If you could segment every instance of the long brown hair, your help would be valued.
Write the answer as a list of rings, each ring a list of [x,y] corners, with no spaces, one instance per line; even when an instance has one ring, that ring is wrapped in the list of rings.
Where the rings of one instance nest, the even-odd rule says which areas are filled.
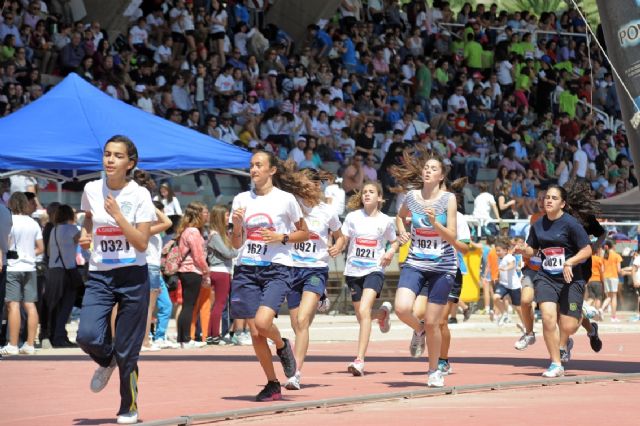
[[[167,197],[166,199],[168,203],[172,203],[174,196],[175,198],[175,194],[172,188],[168,183],[165,182],[160,185],[160,189],[164,189],[163,188],[167,190]],[[163,197],[159,190],[159,192],[160,198],[164,198]]]
[[[444,178],[440,185],[441,189],[445,187],[449,169],[445,164],[442,158],[436,153],[421,146],[417,146],[410,150],[405,150],[402,155],[402,164],[398,165],[392,165],[389,169],[391,175],[395,178],[397,185],[393,190],[395,192],[405,192],[412,189],[418,189],[423,187],[423,179],[422,175],[424,167],[429,160],[437,160],[440,164]]]
[[[188,204],[181,218],[180,222],[176,231],[176,238],[179,238],[186,228],[190,227],[194,227],[199,229],[201,233],[204,229],[205,223],[202,217],[202,212],[208,208],[204,204],[200,202],[195,201]]]
[[[349,198],[346,204],[347,210],[354,211],[360,209],[364,207],[362,199],[362,192],[366,186],[373,186],[376,190],[381,198],[385,197],[384,196],[382,185],[377,181],[367,181],[363,184],[362,189],[358,190],[351,196]],[[384,199],[378,203],[378,209],[381,209],[383,205],[385,200]]]
[[[262,154],[268,157],[269,166],[276,167],[276,172],[272,177],[272,182],[275,187],[292,194],[303,202],[306,206],[311,207],[316,206],[320,202],[322,193],[320,189],[307,177],[305,173],[298,170],[295,161],[292,160],[282,161],[276,158],[274,154],[269,152],[260,150],[253,155]]]
[[[228,206],[224,205],[215,205],[210,209],[209,227],[210,231],[214,231],[218,233],[227,247],[231,247],[231,242],[228,236],[227,229],[228,224],[225,216],[230,210]]]

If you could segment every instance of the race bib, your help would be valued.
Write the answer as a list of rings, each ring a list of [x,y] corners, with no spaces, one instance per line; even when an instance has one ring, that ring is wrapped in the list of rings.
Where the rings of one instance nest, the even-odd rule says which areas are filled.
[[[299,262],[310,263],[314,263],[318,261],[318,243],[320,239],[319,235],[315,233],[310,233],[309,240],[304,242],[299,243],[295,243],[293,246],[292,259]]]
[[[268,255],[269,247],[267,243],[263,239],[258,229],[253,232],[248,234],[244,252],[240,262],[244,265],[257,266],[268,266],[272,263],[263,259]]]
[[[135,250],[127,240],[120,227],[112,226],[103,226],[96,229],[94,240],[94,249],[100,256],[100,262],[107,265],[126,264],[136,263],[136,254]]]
[[[415,235],[413,241],[413,251],[416,256],[420,258],[431,259],[435,259],[441,257],[442,251],[442,239],[436,231],[427,229],[420,228],[415,230]]]
[[[355,241],[354,255],[351,260],[351,264],[356,267],[365,268],[377,266],[376,251],[379,242],[376,240],[364,238],[356,238]]]
[[[545,258],[542,263],[542,268],[547,272],[551,274],[561,274],[565,260],[565,252],[564,248],[553,247],[551,248],[547,248],[542,250],[543,255],[544,253]]]

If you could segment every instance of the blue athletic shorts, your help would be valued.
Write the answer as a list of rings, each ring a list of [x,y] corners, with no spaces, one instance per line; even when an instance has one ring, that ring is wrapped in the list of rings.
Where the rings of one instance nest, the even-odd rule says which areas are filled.
[[[299,307],[303,292],[307,291],[323,296],[325,291],[329,271],[328,266],[324,268],[293,268],[292,273],[292,286],[287,296],[287,303],[290,310]]]
[[[427,296],[430,303],[444,305],[448,303],[450,293],[454,285],[455,275],[450,272],[445,272],[423,271],[409,265],[405,264],[402,268],[399,279],[398,288],[406,288],[412,291],[416,296],[420,295]]]
[[[291,267],[278,264],[272,264],[268,266],[256,266],[240,265],[235,268],[233,279],[231,283],[230,303],[231,315],[234,319],[253,319],[260,306],[267,306],[278,314],[280,307],[291,288],[292,274]]]
[[[521,288],[515,289],[509,289],[504,286],[500,284],[497,284],[493,293],[499,295],[501,299],[509,295],[514,306],[521,306]]]
[[[355,302],[360,302],[364,288],[374,289],[379,299],[384,282],[384,274],[381,272],[373,272],[373,273],[360,277],[345,276],[348,288],[350,288],[352,301]]]

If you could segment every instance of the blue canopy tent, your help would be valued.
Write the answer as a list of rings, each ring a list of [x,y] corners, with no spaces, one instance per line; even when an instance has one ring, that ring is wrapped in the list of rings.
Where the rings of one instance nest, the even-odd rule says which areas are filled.
[[[222,169],[247,168],[251,154],[247,151],[148,113],[110,97],[75,74],[70,74],[43,97],[10,115],[0,120],[0,176],[27,172],[34,175],[60,181],[95,178],[102,169],[102,147],[111,136],[119,134],[127,136],[133,140],[138,149],[140,160],[138,167],[165,175],[176,176],[204,169]]]

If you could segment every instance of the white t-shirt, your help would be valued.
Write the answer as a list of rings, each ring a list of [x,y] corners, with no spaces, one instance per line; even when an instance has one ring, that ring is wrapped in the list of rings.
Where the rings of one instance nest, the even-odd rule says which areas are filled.
[[[385,252],[386,242],[394,242],[396,238],[396,232],[392,218],[379,211],[375,216],[368,216],[362,208],[347,215],[342,226],[342,232],[349,240],[347,259],[344,272],[345,276],[360,277],[376,272],[383,271],[380,261]]]
[[[171,202],[168,202],[167,199],[161,198],[157,195],[154,197],[154,201],[161,201],[164,207],[163,213],[168,216],[178,215],[182,215],[181,205],[177,197],[173,197]]]
[[[448,112],[453,113],[457,112],[460,109],[467,109],[468,105],[465,97],[461,95],[458,95],[454,94],[449,98],[448,103]]]
[[[338,216],[344,215],[345,207],[345,197],[346,199],[345,191],[336,184],[332,184],[327,186],[324,193],[325,197],[331,199],[330,205],[335,211]]]
[[[500,258],[499,267],[501,269],[499,273],[499,284],[509,289],[517,289],[521,288],[521,283],[520,278],[517,273],[516,260],[514,256],[510,254],[506,254],[501,260]],[[507,271],[503,271],[502,268],[506,268],[510,262],[514,262],[514,268]]]
[[[632,265],[637,267],[638,268],[635,274],[635,277],[634,277],[637,282],[640,282],[640,255],[637,255],[633,260],[633,261]]]
[[[573,155],[573,161],[578,163],[576,172],[576,176],[581,178],[585,178],[588,166],[588,158],[586,152],[580,149],[578,149]]]
[[[12,272],[30,272],[36,270],[36,259],[35,250],[36,242],[43,239],[41,228],[35,220],[28,216],[24,215],[12,215],[13,225],[9,237],[9,245],[8,249],[16,251],[19,255],[19,259],[7,259],[7,271]]]
[[[36,178],[24,175],[11,175],[10,178],[10,193],[12,194],[16,192],[26,192],[30,186],[36,186],[37,182]]]
[[[185,19],[189,12],[185,9],[172,8],[169,14],[171,21],[171,32],[183,34],[185,29]]]
[[[226,92],[232,90],[235,82],[234,78],[230,75],[226,75],[222,72],[216,79],[215,83],[215,87],[220,91],[222,92]]]
[[[513,65],[509,61],[505,60],[500,62],[497,73],[497,77],[498,81],[501,85],[509,85],[513,83],[513,79],[511,73],[511,69],[513,69]]]
[[[495,205],[496,203],[495,197],[489,192],[483,192],[476,197],[474,201],[474,205],[473,216],[478,219],[490,219],[492,218],[491,214],[492,210],[492,204]]]
[[[300,206],[293,195],[274,187],[268,194],[260,196],[251,191],[242,192],[235,197],[232,204],[232,212],[240,208],[245,208],[243,228],[246,239],[239,251],[238,264],[252,266],[268,266],[274,263],[292,267],[292,260],[289,252],[292,245],[278,242],[268,244],[263,242],[260,231],[265,228],[281,234],[289,234],[295,231],[295,225],[303,216]],[[233,221],[230,214],[230,223]]]
[[[218,14],[212,13],[211,18],[221,22],[226,21],[228,16],[225,10],[221,10]],[[212,24],[210,29],[210,33],[213,34],[221,32],[225,32],[225,27],[224,25],[216,24]]]
[[[121,229],[117,224],[113,217],[108,214],[104,208],[104,202],[109,193],[114,197],[127,221],[135,226],[140,223],[152,222],[156,220],[155,208],[148,190],[131,181],[121,190],[112,190],[108,188],[105,179],[101,179],[87,183],[81,200],[81,209],[92,214],[93,227],[92,232],[93,238],[92,249],[89,267],[89,271],[106,271],[128,266],[141,266],[146,265],[146,252],[140,252],[128,242]]]
[[[160,266],[161,257],[161,253],[163,245],[162,242],[162,238],[159,234],[155,234],[150,237],[146,253],[146,261],[148,265],[153,266]]]
[[[154,54],[154,61],[157,63],[169,63],[171,59],[172,52],[171,48],[162,44],[156,50]]]
[[[56,267],[61,268],[65,267],[69,269],[76,267],[76,255],[77,243],[73,240],[80,232],[77,226],[72,224],[61,224],[54,227],[51,231],[48,247],[49,258],[49,262],[48,266],[51,268]]]
[[[1,204],[0,205],[0,249],[2,252],[2,257],[3,265],[6,265],[6,253],[9,247],[9,237],[12,226],[12,217],[11,213],[8,208]],[[0,303],[4,303],[1,300]]]
[[[293,244],[291,248],[291,256],[294,267],[307,268],[320,268],[327,267],[329,259],[328,248],[328,243],[330,234],[340,229],[341,225],[338,216],[330,205],[322,203],[304,212],[305,221],[310,232],[309,240],[305,242]]]
[[[130,35],[132,44],[134,45],[146,43],[146,42],[148,38],[148,34],[146,30],[135,25],[130,29],[129,34]]]

